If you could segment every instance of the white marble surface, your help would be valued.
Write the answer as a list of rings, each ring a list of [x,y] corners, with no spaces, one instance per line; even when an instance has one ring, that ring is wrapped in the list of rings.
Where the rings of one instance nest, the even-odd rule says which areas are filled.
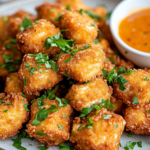
[[[15,12],[20,9],[23,9],[28,11],[34,14],[36,14],[35,10],[35,6],[42,4],[45,0],[21,0],[10,3],[9,3],[5,5],[0,6],[0,13],[1,17],[3,15],[11,14]],[[124,133],[121,138],[121,141],[122,147],[125,147],[127,141],[133,141],[137,142],[142,141],[143,145],[143,147],[141,148],[137,148],[139,147],[135,146],[134,150],[150,150],[150,136],[134,135],[132,137],[128,137],[127,134],[128,133]],[[91,6],[95,6],[100,4],[104,4],[108,7],[109,11],[113,9],[120,0],[83,0],[85,3]],[[38,150],[38,142],[35,140],[31,141],[27,139],[23,139],[22,142],[22,146],[26,147],[27,149],[28,150]],[[6,150],[15,150],[17,149],[12,146],[13,142],[10,137],[9,139],[8,139],[4,140],[0,140],[0,148],[2,148]],[[47,150],[57,150],[60,148],[58,147],[51,147]],[[48,1],[53,2],[53,0],[47,0]],[[124,150],[124,148],[119,148],[121,149],[119,150]],[[30,144],[34,145],[32,146],[28,145]]]

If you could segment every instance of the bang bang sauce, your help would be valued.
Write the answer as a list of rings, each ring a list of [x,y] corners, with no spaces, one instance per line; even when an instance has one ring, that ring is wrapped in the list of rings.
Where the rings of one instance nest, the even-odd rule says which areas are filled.
[[[121,22],[119,26],[119,35],[122,40],[128,45],[131,47],[140,51],[150,53],[150,8],[146,8],[148,9],[144,9],[130,15],[121,21]]]

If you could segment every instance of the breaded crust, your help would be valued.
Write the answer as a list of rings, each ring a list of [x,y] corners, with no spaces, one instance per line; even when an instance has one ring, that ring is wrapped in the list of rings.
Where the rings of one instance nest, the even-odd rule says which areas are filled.
[[[81,84],[76,84],[72,85],[65,97],[65,99],[67,99],[71,100],[70,103],[73,108],[78,111],[81,111],[82,109],[83,108],[92,106],[94,104],[100,104],[103,98],[103,100],[111,99],[110,98],[112,93],[112,89],[111,87],[107,85],[107,81],[103,79],[101,77],[95,79],[89,83]]]
[[[73,122],[73,123],[70,140],[73,143],[75,143],[75,149],[78,150],[84,150],[82,149],[91,150],[119,150],[119,148],[120,138],[125,126],[125,120],[120,116],[109,112],[105,109],[104,108],[96,112],[97,111],[95,111],[88,115],[87,119],[88,118],[91,116],[93,123],[92,129],[88,128],[84,128],[87,123],[88,125],[88,120],[86,123],[86,120],[78,117],[77,116]],[[110,118],[106,120],[104,119],[104,115],[108,115]],[[78,129],[81,128],[81,124],[82,125],[82,129]]]
[[[53,3],[55,4],[53,4],[46,2],[45,3],[37,7],[36,8],[37,14],[38,12],[38,19],[45,19],[51,22],[56,26],[59,27],[60,23],[61,22],[54,20],[59,17],[59,13],[61,15],[66,9],[63,5],[57,4]]]
[[[52,68],[48,69],[46,67],[44,63],[44,65],[38,64],[36,64],[36,62],[35,58],[30,56],[27,54],[25,54],[22,63],[18,72],[19,80],[20,84],[23,89],[23,93],[24,92],[30,95],[37,95],[37,97],[40,93],[38,92],[45,90],[45,89],[49,89],[49,90],[55,85],[60,82],[63,78],[62,79],[62,75],[57,72],[55,72]],[[33,73],[33,75],[31,75],[31,73],[26,66],[27,63],[29,63],[29,66],[32,67],[43,67],[39,69],[36,69]],[[27,84],[25,87],[24,84],[25,77],[27,80]],[[41,70],[42,72],[39,71]]]
[[[98,28],[97,23],[94,22],[94,20],[90,18],[87,14],[83,13],[85,14],[83,15],[77,11],[67,11],[63,14],[62,15],[60,21],[60,27],[61,29],[65,29],[65,36],[66,38],[75,40],[76,44],[88,44],[93,41],[92,40],[96,38],[98,34]],[[95,23],[95,25],[96,26],[93,26],[91,25]]]
[[[100,76],[102,72],[101,69],[103,68],[105,60],[105,55],[103,51],[96,46],[95,45],[91,45],[90,47],[84,50],[76,52],[76,55],[72,56],[70,54],[66,53],[62,54],[58,59],[57,63],[59,68],[59,72],[63,75],[65,75],[67,71],[68,75],[69,73],[69,78],[71,78],[77,81],[82,82],[86,82],[93,79],[97,76]],[[80,49],[84,47],[86,45],[80,44],[75,46],[76,49]],[[71,57],[73,58],[67,63],[63,62],[66,60],[70,58]]]
[[[14,73],[10,73],[6,79],[5,88],[5,90],[4,88],[5,93],[9,94],[12,93],[21,93],[19,92],[23,93],[23,92],[19,83],[18,73],[16,72]],[[36,96],[32,95],[24,94],[24,96],[28,101],[29,102],[36,98]]]
[[[14,94],[16,93],[12,93],[10,94],[9,94],[5,97],[1,95],[0,98],[1,96],[3,100],[1,104],[0,105],[0,139],[4,139],[15,136],[19,131],[20,128],[21,130],[23,122],[24,123],[27,122],[29,114],[30,113],[26,111],[24,105],[29,103],[27,101],[23,96],[22,98],[21,93],[19,94],[20,93]],[[6,105],[4,104],[7,103],[11,103],[13,104]]]
[[[42,54],[47,53],[49,55],[51,55],[52,50],[53,52],[53,47],[51,47],[48,49],[45,48],[47,47],[44,47],[45,40],[49,37],[51,37],[57,34],[58,33],[60,33],[59,29],[55,27],[52,23],[46,20],[42,19],[40,19],[39,22],[32,27],[23,31],[23,32],[18,33],[16,37],[17,39],[17,48],[22,51],[22,52],[26,54],[29,53],[36,54],[40,52],[44,53]],[[56,48],[55,46],[54,50],[57,54],[58,53],[60,52],[60,48]]]
[[[144,80],[146,78],[150,79],[150,74],[147,72],[141,69],[137,70],[133,70],[133,71],[131,75],[123,75],[123,77],[128,81],[124,86],[127,88],[123,91],[119,90],[119,85],[115,83],[114,84],[113,86],[114,96],[115,97],[121,100],[126,104],[129,106],[136,107],[140,107],[141,104],[143,106],[148,103],[150,98],[150,83],[149,79],[148,81]],[[135,104],[133,103],[135,96],[138,100],[139,105],[138,103],[137,105],[137,101]]]
[[[126,121],[126,128],[127,132],[129,130],[134,133],[137,134],[139,134],[150,135],[150,112],[149,114],[150,108],[150,104],[146,104],[145,106],[138,108],[127,107],[124,112],[124,118]]]
[[[59,111],[51,112],[50,112],[48,116],[45,120],[41,122],[39,126],[34,126],[36,125],[31,124],[34,119],[36,114],[39,110],[38,106],[37,105],[37,101],[34,101],[34,102],[31,107],[31,119],[27,125],[27,130],[26,130],[31,137],[35,137],[37,140],[46,145],[47,149],[50,146],[58,145],[68,140],[70,136],[70,132],[71,124],[73,117],[73,110],[71,106],[69,104],[65,107],[59,107],[60,109]],[[58,109],[58,101],[45,99],[43,102],[46,104],[42,107],[45,107],[47,110],[52,105],[56,105],[57,108],[55,109]],[[44,136],[37,135],[37,132],[38,130],[44,133],[45,134],[47,134],[47,136],[43,135]],[[59,129],[58,126],[59,125],[60,125],[64,128],[63,129]],[[65,118],[64,116],[65,114]]]
[[[4,16],[8,18],[8,20],[4,23],[3,21],[3,24],[1,28],[0,29],[0,40],[3,41],[7,39],[9,37],[16,38],[16,34],[20,32],[20,30],[19,25],[23,23],[21,22],[26,18],[32,21],[34,21],[36,19],[35,16],[23,10],[21,10],[17,11],[15,14],[8,16]],[[2,18],[3,20],[3,17]]]

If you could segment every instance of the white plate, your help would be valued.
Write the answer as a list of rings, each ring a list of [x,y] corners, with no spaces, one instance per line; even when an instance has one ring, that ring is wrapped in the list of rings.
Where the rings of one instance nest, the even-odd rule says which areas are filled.
[[[23,9],[33,14],[36,14],[35,9],[35,7],[43,3],[46,0],[18,0],[20,1],[16,1],[9,3],[8,3],[4,5],[0,5],[0,14],[1,16],[5,15],[9,15],[16,12],[17,11],[21,9]],[[135,135],[133,135],[130,139],[127,135],[127,133],[124,133],[121,138],[121,141],[122,147],[125,147],[127,141],[136,141],[134,142],[142,141],[143,145],[143,147],[141,148],[137,148],[139,147],[135,146],[134,150],[150,150],[150,138],[149,136]],[[93,7],[97,5],[104,4],[106,5],[109,11],[113,9],[121,0],[83,0],[84,3],[88,5]],[[27,149],[28,150],[38,150],[38,144],[39,142],[35,140],[32,141],[27,139],[23,139],[22,142],[22,146],[26,147]],[[13,142],[10,137],[9,139],[4,140],[0,140],[0,148],[2,148],[6,150],[15,150],[17,149],[12,146]],[[60,148],[53,146],[55,147],[51,147],[47,150],[57,150]],[[48,0],[46,1],[52,2],[55,0]],[[119,148],[121,149],[119,150],[124,150],[124,148]],[[30,144],[34,145],[32,146],[28,145]]]

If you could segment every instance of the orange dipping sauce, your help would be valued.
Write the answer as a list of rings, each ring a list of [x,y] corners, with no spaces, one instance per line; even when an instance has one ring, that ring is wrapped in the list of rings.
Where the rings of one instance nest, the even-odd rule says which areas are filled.
[[[150,53],[150,8],[147,8],[134,13],[130,15],[121,21],[120,25],[119,26],[119,35],[122,40],[128,45],[131,47],[136,49],[140,51]]]

